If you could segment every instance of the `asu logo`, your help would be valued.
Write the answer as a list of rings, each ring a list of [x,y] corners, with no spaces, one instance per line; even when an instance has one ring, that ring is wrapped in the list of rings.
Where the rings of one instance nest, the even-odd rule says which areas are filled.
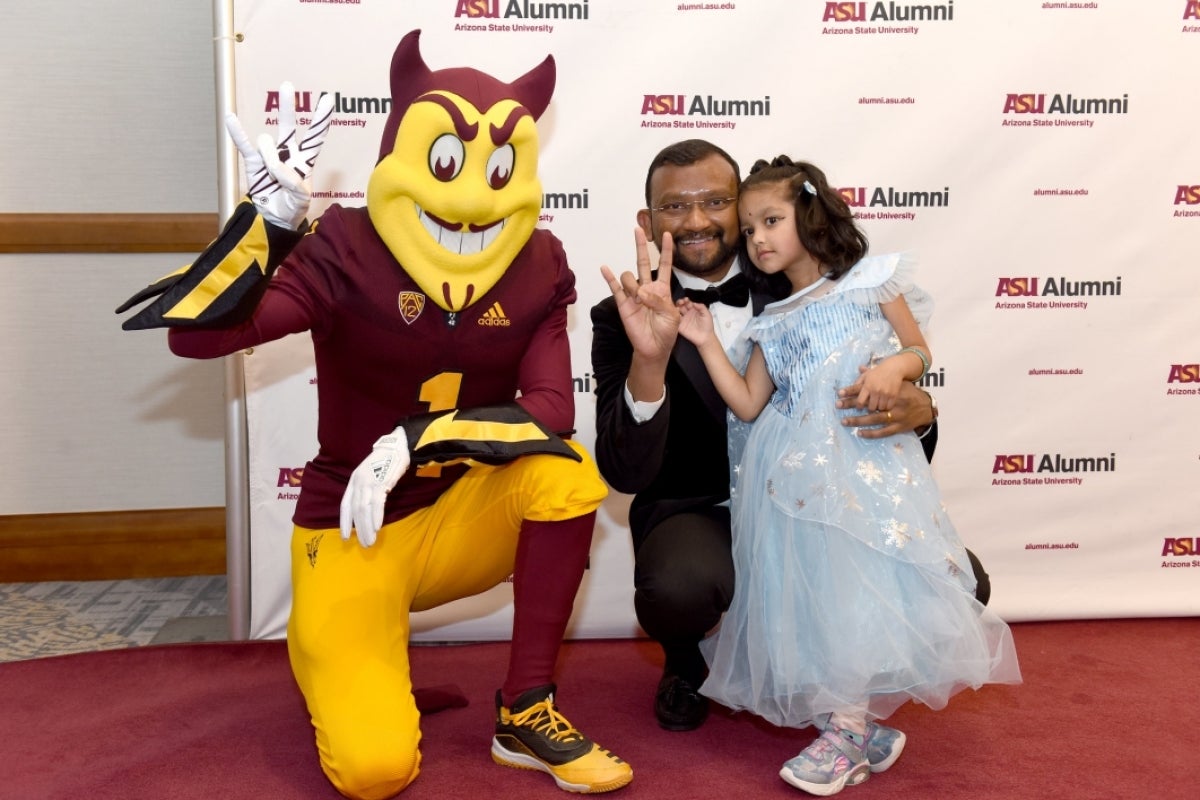
[[[1018,114],[1031,113],[1040,114],[1045,112],[1045,94],[1014,94],[1010,93],[1006,97],[1003,114],[1014,113]]]
[[[1191,205],[1200,204],[1200,185],[1179,185],[1176,192],[1174,203],[1176,205],[1182,204]],[[1195,1],[1200,3],[1200,0]]]
[[[407,291],[403,291],[399,293],[398,302],[398,306],[402,318],[407,324],[411,325],[421,314],[425,306],[425,295],[419,292]]]
[[[685,95],[656,95],[646,94],[643,99],[642,114],[667,115],[684,115],[686,111]]]
[[[320,544],[324,534],[315,534],[306,544],[306,552],[310,567],[315,568],[316,561]]]
[[[559,20],[587,20],[589,16],[588,0],[570,3],[552,2],[533,2],[529,0],[505,0],[503,14],[500,8],[501,4],[500,0],[456,0],[455,17],[472,19],[507,18],[542,20],[554,19]]]
[[[993,474],[1002,473],[1006,474],[1021,473],[1034,473],[1034,456],[1030,454],[1020,454],[1018,455],[996,455],[992,471]]]
[[[295,488],[300,487],[304,472],[304,467],[299,468],[280,468],[276,486],[280,488],[284,487]]]
[[[1200,19],[1200,0],[1188,0],[1183,13],[1183,19]]]
[[[1168,383],[1189,383],[1200,382],[1200,364],[1175,364],[1171,366],[1168,378]]]
[[[1021,296],[1038,296],[1038,277],[1010,277],[999,279],[996,291],[996,296],[1016,297]]]
[[[1200,555],[1200,541],[1195,537],[1165,537],[1163,547],[1162,556],[1191,556]]]
[[[474,19],[491,18],[499,18],[499,0],[458,0],[455,12],[455,17],[465,17]]]
[[[844,187],[836,190],[838,194],[845,200],[848,206],[852,208],[859,207],[864,207],[866,203],[865,195],[866,191],[866,187]]]
[[[298,113],[311,113],[313,109],[312,92],[308,91],[301,91],[297,90],[295,93],[295,111]],[[268,113],[279,111],[280,106],[280,93],[277,91],[268,91],[264,111]]]
[[[826,2],[822,22],[841,22],[866,21],[866,2]]]
[[[511,320],[507,317],[498,301],[497,301],[477,320],[477,324],[481,326],[496,327],[507,327],[511,325]]]

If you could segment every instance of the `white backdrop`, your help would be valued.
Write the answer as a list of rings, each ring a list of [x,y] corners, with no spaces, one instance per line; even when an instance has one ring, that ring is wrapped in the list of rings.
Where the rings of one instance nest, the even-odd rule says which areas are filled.
[[[322,91],[337,93],[340,106],[316,171],[317,213],[331,202],[361,205],[384,121],[390,56],[403,34],[420,27],[422,53],[432,69],[471,65],[510,81],[553,53],[559,72],[554,100],[540,123],[545,201],[541,224],[562,239],[578,279],[580,297],[571,325],[579,437],[590,448],[595,441],[588,308],[605,295],[599,265],[628,268],[648,160],[665,144],[700,136],[719,143],[747,168],[755,159],[784,153],[819,164],[856,206],[874,252],[909,249],[920,257],[919,280],[938,302],[929,336],[936,363],[927,384],[943,412],[935,470],[957,527],[993,576],[993,608],[1008,620],[1190,615],[1200,612],[1200,550],[1191,506],[1199,469],[1200,317],[1186,304],[1200,292],[1194,252],[1200,225],[1200,151],[1193,144],[1200,116],[1189,74],[1200,39],[1200,5],[1194,0],[878,2],[607,0],[555,3],[526,0],[237,0],[233,5],[234,103],[252,136],[274,122],[271,94],[284,79],[297,85],[302,109]],[[248,448],[250,636],[283,636],[289,602],[287,543],[299,472],[315,451],[315,377],[306,336],[257,348],[243,359]],[[629,498],[614,494],[601,510],[589,571],[572,620],[576,637],[638,635],[632,608],[632,555],[625,522]],[[503,584],[485,595],[418,615],[417,639],[503,639],[509,634],[511,589]]]

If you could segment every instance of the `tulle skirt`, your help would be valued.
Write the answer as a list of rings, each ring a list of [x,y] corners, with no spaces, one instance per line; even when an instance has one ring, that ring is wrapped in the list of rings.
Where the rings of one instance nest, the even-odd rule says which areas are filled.
[[[845,493],[861,481],[862,447],[874,448],[874,465],[895,474],[898,458],[916,471],[928,470],[914,436],[904,449],[858,439],[841,429],[801,426],[768,405],[750,433],[739,469],[733,504],[736,585],[734,599],[718,630],[701,644],[711,671],[700,692],[731,709],[751,711],[780,726],[804,727],[817,715],[833,712],[860,713],[871,719],[884,719],[909,700],[940,710],[956,692],[990,683],[1020,683],[1020,672],[1008,624],[974,599],[974,578],[954,527],[928,520],[942,509],[932,479],[922,486],[925,496],[892,508],[887,487],[874,478],[869,491]],[[786,462],[795,453],[825,446],[831,436],[846,436],[820,471],[788,483]],[[822,441],[802,441],[809,433]]]

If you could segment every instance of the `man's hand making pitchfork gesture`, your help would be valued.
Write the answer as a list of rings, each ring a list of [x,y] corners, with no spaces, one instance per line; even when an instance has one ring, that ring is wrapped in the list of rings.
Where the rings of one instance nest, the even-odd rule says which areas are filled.
[[[671,284],[673,241],[669,233],[663,233],[660,256],[657,267],[652,271],[646,234],[639,228],[634,230],[637,274],[626,271],[618,279],[608,266],[601,266],[601,272],[614,297],[626,332],[634,352],[627,383],[629,390],[636,401],[655,401],[662,397],[666,367],[678,335],[680,314],[672,298]]]

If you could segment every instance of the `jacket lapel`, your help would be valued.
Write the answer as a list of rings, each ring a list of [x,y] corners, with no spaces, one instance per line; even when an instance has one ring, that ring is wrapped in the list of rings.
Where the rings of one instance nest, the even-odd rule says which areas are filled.
[[[697,348],[683,337],[679,337],[674,348],[672,357],[694,388],[708,412],[718,421],[725,422],[727,408],[719,393],[713,384]],[[683,290],[677,279],[672,275],[672,298],[677,301],[683,297]]]

